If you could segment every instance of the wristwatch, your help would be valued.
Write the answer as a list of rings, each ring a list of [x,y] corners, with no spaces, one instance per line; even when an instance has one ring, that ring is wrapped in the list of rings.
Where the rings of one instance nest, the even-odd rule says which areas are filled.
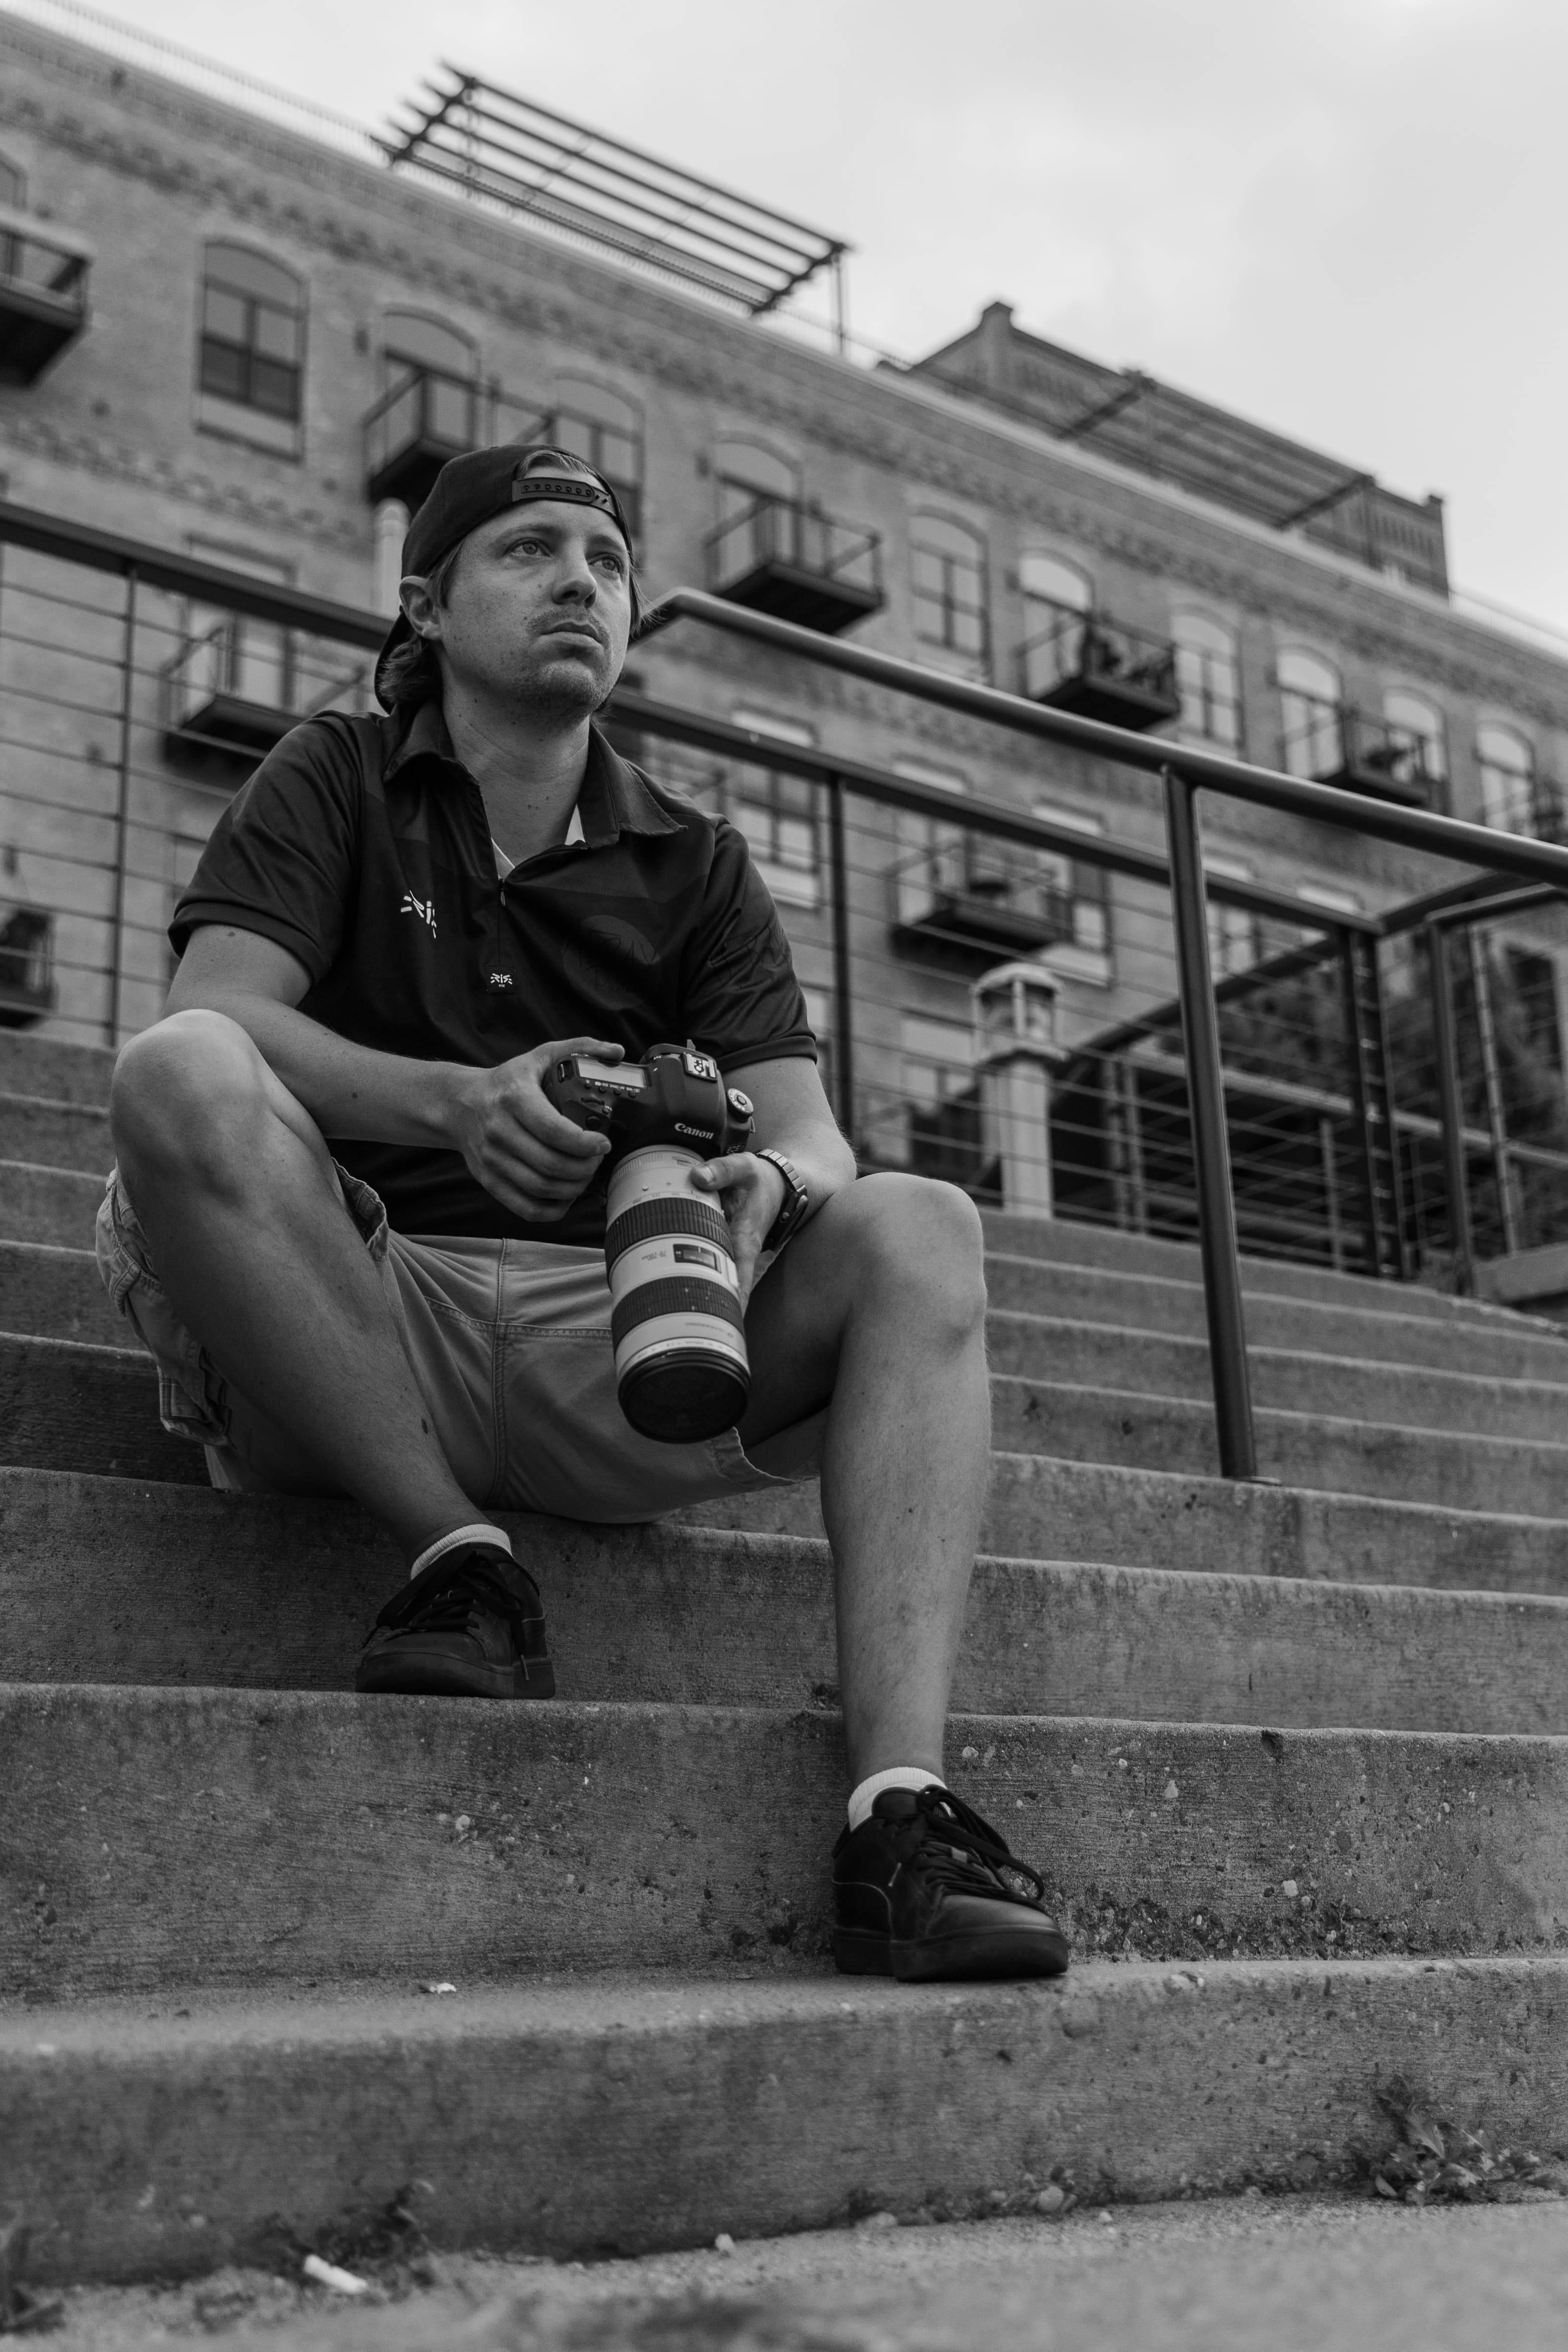
[[[784,1202],[763,1242],[763,1252],[773,1253],[781,1249],[809,1215],[811,1203],[806,1189],[797,1171],[788,1158],[776,1150],[763,1149],[755,1155],[774,1166],[784,1178],[786,1189]]]

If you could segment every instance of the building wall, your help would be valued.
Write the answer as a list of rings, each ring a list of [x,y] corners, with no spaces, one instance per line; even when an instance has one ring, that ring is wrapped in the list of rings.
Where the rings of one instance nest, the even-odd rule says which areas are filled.
[[[647,448],[642,562],[650,593],[705,579],[705,542],[718,518],[714,452],[727,437],[752,441],[799,464],[808,497],[880,534],[888,602],[858,633],[864,643],[921,659],[910,594],[910,531],[922,513],[969,525],[984,540],[994,679],[1008,687],[1026,623],[1019,568],[1028,551],[1054,551],[1087,571],[1106,610],[1158,635],[1177,611],[1202,611],[1237,634],[1248,753],[1272,765],[1279,754],[1279,655],[1289,646],[1318,650],[1336,665],[1349,700],[1375,712],[1389,687],[1417,688],[1443,710],[1453,814],[1480,814],[1475,732],[1485,719],[1505,719],[1532,742],[1543,774],[1568,774],[1568,665],[1321,548],[1247,523],[914,378],[849,364],[386,171],[378,164],[0,14],[0,155],[26,172],[30,205],[95,240],[91,326],[36,386],[0,390],[0,468],[9,498],[159,544],[273,571],[302,588],[363,607],[377,595],[374,516],[364,493],[361,421],[381,392],[382,321],[388,308],[416,309],[474,339],[485,383],[521,403],[549,404],[563,375],[590,379],[637,405]],[[1153,782],[682,625],[637,649],[634,664],[650,692],[706,712],[754,712],[811,730],[819,743],[886,769],[911,760],[954,773],[979,796],[1075,811],[1121,837],[1161,845]],[[28,752],[31,797],[9,811],[13,892],[60,908],[78,928],[60,1015],[81,1035],[103,1020],[103,992],[89,969],[104,924],[102,854],[113,797],[111,706],[91,730],[62,710],[37,721],[57,758]],[[241,242],[294,271],[307,290],[305,410],[297,448],[282,452],[198,396],[196,359],[203,247],[215,236]],[[121,1027],[153,1018],[167,971],[158,929],[230,779],[164,772],[145,680],[141,685],[135,963]],[[1205,818],[1215,852],[1273,887],[1338,887],[1375,909],[1451,870],[1360,838],[1211,799]],[[1061,953],[1064,1028],[1079,1036],[1170,992],[1169,931],[1155,895],[1112,882],[1109,961]],[[963,982],[867,950],[864,1066],[896,1089],[900,1020],[966,1018]],[[896,827],[869,824],[858,890],[866,939],[884,935]],[[820,998],[830,984],[824,911],[785,902],[805,975]],[[38,683],[50,656],[11,646],[9,680]],[[145,623],[173,646],[185,621],[151,601]],[[0,785],[21,774],[14,744]]]

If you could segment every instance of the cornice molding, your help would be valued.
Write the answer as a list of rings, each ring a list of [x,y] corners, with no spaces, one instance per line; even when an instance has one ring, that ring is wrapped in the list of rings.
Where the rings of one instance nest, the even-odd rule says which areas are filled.
[[[369,560],[366,530],[354,531],[346,521],[317,508],[293,505],[280,497],[258,496],[240,485],[194,467],[178,467],[85,431],[63,432],[41,417],[11,415],[0,408],[0,447],[58,466],[75,473],[149,492],[166,501],[172,499],[209,518],[310,541],[362,564]]]

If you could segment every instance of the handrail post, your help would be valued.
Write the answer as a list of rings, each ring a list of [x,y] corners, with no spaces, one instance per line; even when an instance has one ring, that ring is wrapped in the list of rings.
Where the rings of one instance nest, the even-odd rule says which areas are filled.
[[[1476,923],[1465,926],[1468,954],[1473,991],[1504,1254],[1513,1255],[1521,1245],[1513,1175],[1489,983],[1489,959],[1485,943],[1478,935]]]
[[[137,617],[139,575],[134,566],[127,568],[122,623],[123,656],[121,665],[119,759],[117,782],[116,843],[112,908],[110,986],[105,1040],[110,1046],[118,1048],[124,988],[123,970],[127,911],[130,817],[132,776],[132,742],[134,714],[134,646]]]
[[[1437,919],[1426,923],[1432,1001],[1434,1050],[1440,1108],[1444,1163],[1451,1248],[1454,1255],[1456,1286],[1462,1295],[1471,1294],[1474,1286],[1473,1252],[1468,1193],[1466,1151],[1446,929]]]
[[[1173,914],[1188,1087],[1204,1283],[1221,1475],[1244,1482],[1257,1478],[1257,1464],[1216,1010],[1211,975],[1204,875],[1194,787],[1168,768],[1163,772]]]
[[[847,874],[844,812],[844,785],[841,778],[834,774],[827,779],[829,865],[834,989],[834,1107],[841,1132],[854,1145],[853,1038]]]

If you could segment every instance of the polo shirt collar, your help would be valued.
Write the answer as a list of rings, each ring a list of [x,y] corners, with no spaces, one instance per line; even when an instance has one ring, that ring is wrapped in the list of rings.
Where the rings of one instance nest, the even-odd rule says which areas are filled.
[[[679,831],[677,822],[662,809],[637,772],[613,749],[597,722],[591,724],[588,757],[582,790],[566,838],[568,844],[580,841],[591,848],[609,845],[624,832],[655,836]],[[384,772],[387,780],[415,759],[426,757],[457,764],[440,702],[433,698],[420,705],[387,761]]]

